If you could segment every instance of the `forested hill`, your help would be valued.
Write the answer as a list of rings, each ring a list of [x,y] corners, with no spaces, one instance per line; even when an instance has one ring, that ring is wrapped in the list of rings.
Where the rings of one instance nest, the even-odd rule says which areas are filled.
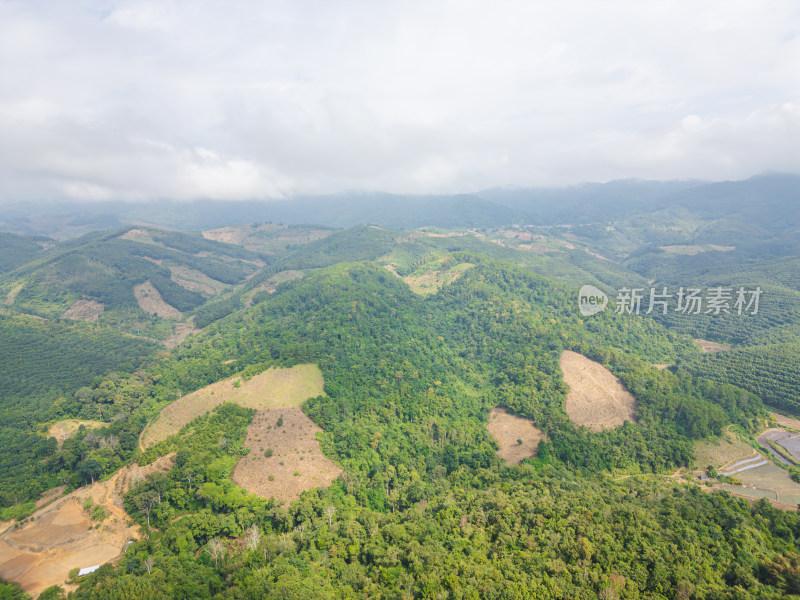
[[[749,432],[765,415],[760,399],[735,387],[699,379],[680,369],[658,370],[651,363],[672,363],[697,353],[690,340],[643,316],[606,313],[585,320],[578,314],[573,288],[510,264],[471,252],[449,252],[441,263],[458,274],[436,293],[416,294],[403,279],[373,261],[339,263],[314,269],[220,319],[170,352],[153,356],[136,371],[98,379],[58,405],[66,416],[97,420],[113,405],[114,422],[90,437],[84,431],[56,451],[48,449],[36,468],[73,483],[105,476],[137,455],[136,434],[161,406],[189,392],[236,374],[245,379],[270,367],[317,363],[324,377],[325,393],[306,402],[303,409],[322,429],[322,447],[346,472],[329,489],[310,491],[288,509],[244,493],[229,480],[232,466],[243,453],[244,431],[253,411],[226,405],[146,453],[144,460],[179,448],[174,470],[141,483],[126,496],[126,508],[147,533],[118,561],[81,580],[73,598],[278,598],[473,597],[477,598],[674,597],[780,597],[792,592],[800,527],[799,516],[677,484],[659,478],[694,461],[692,441],[721,434],[730,424]],[[639,400],[635,421],[597,434],[575,426],[564,411],[566,390],[558,359],[564,349],[579,352],[607,366]],[[496,405],[530,418],[546,435],[535,459],[515,468],[504,466],[486,429],[487,414]],[[95,443],[109,434],[120,436],[116,448]]]
[[[139,423],[170,399],[238,372],[243,378],[271,367],[317,362],[325,377],[325,395],[310,400],[303,409],[324,429],[322,448],[347,471],[329,490],[310,491],[288,509],[239,493],[225,470],[240,452],[248,411],[226,407],[147,455],[179,448],[178,463],[168,477],[154,478],[130,492],[125,506],[148,531],[147,539],[135,543],[119,564],[83,579],[75,598],[140,597],[300,598],[444,597],[677,597],[777,597],[795,590],[785,577],[792,573],[800,526],[797,515],[660,481],[645,474],[667,472],[693,461],[691,440],[720,433],[730,422],[749,430],[764,413],[759,400],[735,388],[696,379],[684,372],[661,371],[649,365],[693,353],[688,342],[649,319],[607,313],[585,323],[576,312],[571,289],[503,262],[460,252],[451,261],[471,266],[437,294],[418,296],[399,277],[372,263],[339,263],[282,286],[261,303],[221,319],[133,379],[114,381],[115,394]],[[607,365],[639,399],[637,422],[597,434],[573,426],[563,409],[566,390],[557,360],[564,348],[580,351]],[[485,429],[486,415],[497,404],[529,417],[548,434],[534,462],[504,468]],[[156,493],[163,500],[145,515],[142,502]],[[610,479],[610,472],[642,475]],[[91,401],[81,409],[91,418]]]

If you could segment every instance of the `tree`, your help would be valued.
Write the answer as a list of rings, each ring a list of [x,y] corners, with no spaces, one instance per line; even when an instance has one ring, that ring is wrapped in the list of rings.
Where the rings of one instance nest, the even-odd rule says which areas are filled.
[[[261,534],[260,530],[256,524],[252,524],[247,530],[246,535],[246,541],[248,550],[253,551],[257,550],[259,546],[261,538]]]
[[[224,545],[218,537],[214,537],[208,541],[207,546],[207,550],[209,554],[215,561],[215,566],[218,566],[218,562],[219,558],[223,555],[225,550]]]
[[[155,559],[151,556],[148,556],[148,557],[143,563],[144,568],[146,569],[148,574],[152,574],[152,569],[155,563]]]
[[[152,510],[159,504],[159,495],[157,491],[150,489],[141,492],[134,497],[134,504],[141,512],[145,514],[148,527],[150,526],[150,517]]]

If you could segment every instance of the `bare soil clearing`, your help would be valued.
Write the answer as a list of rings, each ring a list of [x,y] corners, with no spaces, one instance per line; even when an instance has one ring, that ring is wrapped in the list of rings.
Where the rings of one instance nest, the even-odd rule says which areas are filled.
[[[565,409],[569,417],[576,425],[585,427],[596,432],[621,426],[627,421],[635,423],[636,400],[631,393],[627,391],[621,381],[602,365],[580,354],[565,350],[559,360],[565,381],[570,389],[566,399]]]
[[[62,485],[47,491],[35,502],[35,508],[41,508],[46,506],[61,496],[62,496],[66,488],[67,487]]]
[[[298,498],[303,491],[319,487],[328,487],[343,471],[338,465],[322,454],[317,436],[322,430],[297,407],[269,409],[258,411],[248,429],[245,444],[252,451],[237,463],[231,477],[234,482],[248,491],[265,498],[274,497],[278,502],[285,503]],[[276,425],[282,417],[282,426]]]
[[[323,394],[323,377],[317,366],[312,364],[305,364],[286,369],[270,369],[245,381],[238,375],[200,389],[177,400],[163,409],[159,415],[147,426],[142,435],[142,443],[145,448],[153,445],[175,433],[194,419],[205,414],[217,406],[225,402],[233,402],[246,407],[257,409],[279,408],[295,406],[300,406],[306,399]]]
[[[170,268],[172,280],[188,290],[208,295],[215,295],[229,287],[228,285],[213,279],[201,272],[184,266],[174,266]]]
[[[701,348],[703,352],[709,353],[714,352],[725,351],[730,350],[730,346],[728,346],[714,342],[701,339],[694,339],[694,342],[698,344]]]
[[[545,439],[544,434],[534,426],[532,421],[515,415],[503,408],[498,407],[491,410],[489,414],[487,427],[490,434],[497,442],[499,447],[497,454],[508,464],[515,465],[521,463],[523,459],[535,456],[539,441]]]
[[[106,422],[91,420],[65,419],[52,424],[47,431],[47,437],[52,437],[56,438],[59,449],[63,444],[64,440],[71,438],[76,434],[81,426],[90,429],[97,429],[109,425]]]
[[[0,577],[20,584],[25,591],[35,596],[49,586],[65,584],[71,569],[101,564],[117,558],[125,549],[128,541],[138,537],[138,526],[127,526],[130,519],[122,507],[122,496],[138,479],[157,471],[168,471],[172,465],[175,455],[168,455],[145,467],[134,465],[122,469],[109,480],[76,490],[65,497],[34,513],[32,520],[15,529],[7,527],[0,537]],[[109,514],[98,529],[83,507],[84,502],[90,498],[95,505],[101,505]]]
[[[90,322],[96,321],[104,312],[104,304],[95,301],[87,300],[77,300],[60,316],[64,319],[79,320]]]
[[[144,283],[134,286],[134,294],[141,309],[148,314],[153,314],[161,318],[176,319],[181,319],[183,316],[179,310],[168,304],[164,301],[158,291],[149,280]]]
[[[800,420],[788,417],[775,413],[769,413],[771,417],[775,419],[778,424],[784,427],[795,430],[800,431]]]

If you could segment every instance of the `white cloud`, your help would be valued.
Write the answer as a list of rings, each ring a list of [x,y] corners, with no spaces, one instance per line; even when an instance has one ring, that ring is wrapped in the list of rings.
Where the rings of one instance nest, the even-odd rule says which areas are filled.
[[[456,192],[494,185],[564,184],[621,177],[672,178],[742,178],[764,170],[800,171],[798,111],[800,104],[800,16],[793,2],[663,2],[484,2],[103,2],[33,4],[13,1],[0,3],[0,185],[0,200],[28,197],[135,198],[262,198],[347,189],[379,189],[401,192]]]

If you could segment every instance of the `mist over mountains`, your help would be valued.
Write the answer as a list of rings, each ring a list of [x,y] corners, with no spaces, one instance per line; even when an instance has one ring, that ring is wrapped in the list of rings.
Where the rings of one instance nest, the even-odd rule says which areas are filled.
[[[800,175],[765,174],[742,181],[726,182],[617,180],[606,183],[590,183],[564,188],[492,188],[469,194],[449,195],[400,195],[378,192],[343,193],[319,196],[300,196],[280,201],[219,201],[199,199],[191,202],[166,201],[131,203],[125,202],[65,203],[52,201],[0,206],[0,230],[27,235],[42,235],[59,239],[73,237],[95,230],[115,229],[130,224],[142,223],[183,230],[196,230],[250,222],[269,222],[287,224],[310,223],[340,228],[361,224],[372,224],[395,229],[412,229],[421,227],[474,228],[525,225],[545,226],[567,224],[608,223],[638,215],[666,210],[685,210],[707,219],[724,219],[737,215],[746,216],[754,225],[788,227],[797,222],[797,199],[800,195]]]

